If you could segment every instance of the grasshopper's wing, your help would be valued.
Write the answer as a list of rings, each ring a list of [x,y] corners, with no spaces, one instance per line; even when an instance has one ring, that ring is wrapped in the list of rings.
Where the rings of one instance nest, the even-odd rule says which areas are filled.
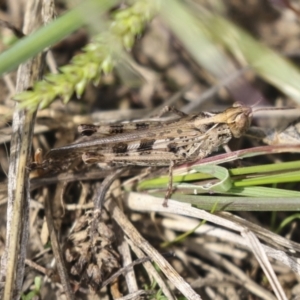
[[[198,131],[190,129],[182,129],[174,139],[174,135],[169,136],[169,132],[163,135],[158,139],[145,139],[123,143],[115,143],[112,148],[103,149],[99,148],[92,152],[92,148],[83,154],[82,158],[87,163],[97,163],[114,165],[160,166],[169,166],[171,161],[177,164],[182,163],[186,161],[190,161],[205,157],[218,148],[220,145],[225,144],[230,140],[231,134],[228,126],[223,125],[221,126],[213,127],[215,128],[213,135],[209,130],[204,133],[199,134]]]
[[[100,138],[114,135],[119,134],[132,133],[141,131],[150,130],[154,128],[159,128],[171,125],[173,123],[178,121],[178,119],[173,119],[165,121],[156,120],[140,121],[135,121],[118,123],[104,124],[100,125],[88,124],[82,124],[78,126],[78,132],[84,136],[91,136],[94,138]]]
[[[158,123],[150,129],[117,134],[105,137],[97,137],[97,132],[91,136],[84,136],[81,140],[69,145],[51,150],[45,157],[46,162],[50,165],[58,165],[63,163],[68,164],[72,161],[79,158],[84,154],[89,153],[93,153],[93,157],[107,156],[104,161],[112,160],[112,157],[124,154],[123,156],[131,156],[128,154],[138,153],[137,155],[142,156],[154,150],[158,153],[175,153],[175,150],[191,145],[197,141],[203,139],[204,135],[207,131],[209,125],[203,125],[202,128],[194,128],[193,121],[189,115],[189,117],[178,120],[168,122]],[[175,159],[174,155],[166,154],[164,156],[170,157],[169,161]],[[90,159],[89,161],[96,162],[96,159]]]

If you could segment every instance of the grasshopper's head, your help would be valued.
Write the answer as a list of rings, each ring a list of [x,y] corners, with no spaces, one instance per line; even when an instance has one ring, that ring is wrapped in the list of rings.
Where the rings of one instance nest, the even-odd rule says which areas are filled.
[[[247,106],[243,106],[243,105],[239,103],[235,103],[231,108],[227,109],[224,113],[225,116],[226,114],[226,122],[228,125],[230,129],[232,134],[235,138],[239,138],[240,137],[247,131],[251,124],[252,118],[252,108]]]
[[[239,103],[236,103],[231,107],[222,112],[214,114],[214,115],[203,118],[196,119],[194,123],[195,127],[207,124],[214,124],[212,125],[221,124],[227,124],[231,132],[232,136],[238,138],[242,136],[246,132],[250,126],[252,118],[252,107],[245,106]]]

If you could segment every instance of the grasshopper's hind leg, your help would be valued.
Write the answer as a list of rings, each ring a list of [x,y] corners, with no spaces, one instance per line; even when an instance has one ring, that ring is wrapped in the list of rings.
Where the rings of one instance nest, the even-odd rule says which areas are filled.
[[[160,112],[158,115],[159,119],[161,117],[165,114],[169,112],[170,112],[179,116],[180,117],[187,117],[188,115],[172,106],[165,106]]]

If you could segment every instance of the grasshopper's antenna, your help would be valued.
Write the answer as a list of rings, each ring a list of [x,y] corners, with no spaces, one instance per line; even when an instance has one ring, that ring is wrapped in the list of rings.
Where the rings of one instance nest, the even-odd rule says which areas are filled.
[[[252,105],[251,104],[251,108],[253,108],[257,105],[262,102],[263,98],[261,97],[259,100]]]
[[[253,112],[261,111],[272,110],[292,110],[296,108],[294,107],[259,107],[255,109],[253,109]]]

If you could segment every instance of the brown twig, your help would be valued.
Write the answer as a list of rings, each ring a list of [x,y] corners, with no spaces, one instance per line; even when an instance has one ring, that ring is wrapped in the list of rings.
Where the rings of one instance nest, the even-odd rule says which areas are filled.
[[[61,282],[63,286],[66,297],[69,300],[74,299],[74,297],[70,283],[70,280],[65,265],[60,245],[57,236],[52,216],[52,208],[51,210],[52,204],[49,195],[47,195],[45,201],[45,210],[48,229],[49,231],[52,248],[56,261],[57,270],[60,277]]]
[[[6,248],[1,260],[1,269],[0,280],[5,282],[4,294],[2,299],[19,299],[23,280],[27,244],[29,229],[29,190],[30,192],[28,170],[26,166],[30,158],[31,145],[35,113],[29,113],[25,110],[19,110],[17,105],[13,117],[13,132],[11,142],[11,151],[9,172],[8,179],[8,198],[7,221]],[[43,55],[41,54],[20,66],[18,70],[16,91],[20,92],[25,90],[32,86],[34,81],[40,78],[43,67]],[[37,0],[33,0],[26,3],[26,12],[24,18],[24,26],[23,30],[26,35],[42,25],[41,12],[41,6],[49,4],[48,2]]]
[[[105,199],[105,196],[107,192],[114,180],[116,180],[122,173],[126,171],[126,167],[115,171],[111,174],[106,177],[101,184],[97,192],[93,201],[94,202],[94,206],[93,219],[91,225],[91,242],[93,242],[93,237],[95,234],[97,229],[97,225],[98,219],[99,218],[101,214],[101,210]]]

